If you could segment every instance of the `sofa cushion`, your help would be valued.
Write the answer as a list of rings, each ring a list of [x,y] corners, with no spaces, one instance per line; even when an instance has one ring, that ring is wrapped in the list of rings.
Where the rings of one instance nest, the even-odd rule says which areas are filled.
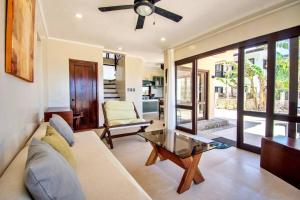
[[[137,119],[136,113],[135,112],[133,103],[128,101],[109,101],[104,104],[104,105],[108,121],[116,120],[120,120]]]
[[[42,140],[51,146],[63,156],[74,169],[76,166],[76,161],[69,145],[66,141],[53,127],[49,126],[47,128],[46,136],[43,137]]]
[[[118,200],[121,199],[128,200],[130,199],[137,200],[151,199],[148,194],[144,191],[108,149],[94,132],[85,132],[74,134],[75,144],[71,148],[77,161],[77,165],[76,170],[78,177],[80,183],[87,199],[91,200],[106,199]],[[30,200],[32,199],[25,187],[24,182],[25,165],[28,152],[28,146],[26,145],[17,155],[10,165],[8,167],[0,178],[0,199],[17,200]],[[40,139],[45,135],[48,123],[42,123],[30,140],[36,138]]]
[[[25,184],[27,188],[31,194],[35,199],[51,200],[55,199],[76,200],[81,200],[85,199],[84,194],[82,191],[80,184],[74,171],[63,157],[50,146],[44,142],[34,139],[33,139],[29,147],[28,152],[28,157],[25,170]]]
[[[77,160],[77,166],[76,171],[80,182],[87,199],[92,200],[104,199],[115,200],[148,200],[152,199],[148,195],[134,179],[114,156],[105,145],[93,131],[87,131],[74,134],[75,142],[74,146],[72,148]]]
[[[1,176],[0,181],[0,199],[3,200],[31,200],[31,198],[26,189],[24,185],[24,177],[25,165],[27,157],[28,151],[28,146],[27,146],[20,151],[12,162],[5,171],[3,175]]]
[[[40,125],[34,133],[29,139],[26,144],[26,146],[28,146],[34,138],[40,140],[41,138],[45,136],[47,128],[49,124],[49,122],[43,122],[45,123],[41,123]]]
[[[55,128],[65,139],[69,144],[71,147],[74,143],[73,130],[71,128],[65,120],[61,117],[59,115],[53,114],[51,119],[49,121],[51,126]]]

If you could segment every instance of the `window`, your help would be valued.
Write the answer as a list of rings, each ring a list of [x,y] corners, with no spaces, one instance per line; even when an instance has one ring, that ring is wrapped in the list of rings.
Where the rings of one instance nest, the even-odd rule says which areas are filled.
[[[267,69],[267,60],[265,59],[263,59],[263,68],[266,69]]]
[[[215,77],[224,78],[224,65],[222,64],[216,64],[215,67]]]
[[[297,131],[296,138],[300,138],[300,123],[297,123]]]
[[[217,93],[222,94],[223,92],[223,87],[215,87],[215,93]]]
[[[191,132],[195,134],[199,124],[197,120],[205,109],[199,101],[200,94],[202,90],[197,72],[201,69],[206,70],[215,70],[215,78],[211,88],[206,89],[209,90],[207,110],[215,112],[209,112],[211,118],[216,117],[216,109],[222,110],[220,117],[229,117],[229,113],[225,116],[224,112],[224,108],[232,108],[231,103],[237,102],[237,146],[253,152],[260,153],[261,138],[266,137],[279,136],[300,137],[300,37],[300,33],[299,29],[292,28],[259,37],[201,54],[177,61],[177,63],[192,62],[195,66],[190,74],[193,76],[191,82],[193,85],[191,88],[192,96],[192,106],[177,106],[178,117],[178,121],[183,126],[191,120],[194,126]],[[220,56],[215,52],[223,52],[233,47],[238,47],[238,52],[233,53],[233,59],[228,62],[224,62],[224,57]],[[199,65],[199,60],[208,57],[209,53],[211,57],[206,64]],[[239,68],[232,68],[234,62]],[[224,138],[224,132],[219,136]],[[177,88],[177,95],[181,96]]]
[[[188,65],[178,66],[177,69],[177,104],[183,105],[187,105],[191,106],[192,104],[192,67],[189,63]]]
[[[288,114],[289,108],[289,102],[288,98],[289,94],[289,81],[290,65],[289,58],[290,60],[289,51],[290,49],[289,44],[289,40],[283,40],[281,41],[277,41],[276,44],[276,55],[275,76],[275,103],[274,108],[276,113]]]
[[[300,114],[300,36],[298,39],[298,47],[299,45],[298,52],[299,55],[298,56],[298,106],[297,104],[298,110],[298,117]],[[300,128],[300,123],[299,125],[299,130]],[[299,134],[300,132],[300,131],[298,132]]]
[[[184,64],[176,66],[176,125],[177,129],[178,129],[192,133],[193,127],[194,114],[193,103],[193,99],[195,95],[193,93],[194,86],[193,85],[193,69],[194,71],[193,63],[186,63],[188,64]]]
[[[272,135],[277,136],[288,136],[288,125],[289,123],[285,121],[274,121],[274,125],[273,128],[274,134]]]
[[[266,98],[267,88],[267,69],[264,69],[263,64],[263,60],[267,58],[267,51],[268,45],[259,45],[261,46],[252,47],[245,50],[244,76],[245,77],[244,88],[244,109],[248,111],[257,111],[262,112],[266,111],[266,104],[267,96]],[[254,62],[253,57],[260,58]]]
[[[250,58],[248,59],[251,64],[254,65],[255,63],[255,58]]]
[[[189,128],[191,127],[192,119],[192,112],[191,110],[183,109],[178,108],[177,111],[177,125],[184,127]]]
[[[244,137],[244,141],[247,145],[248,144],[259,147],[261,146],[261,138],[265,136],[266,120],[265,118],[254,117],[248,116],[244,116],[244,132],[243,130]]]

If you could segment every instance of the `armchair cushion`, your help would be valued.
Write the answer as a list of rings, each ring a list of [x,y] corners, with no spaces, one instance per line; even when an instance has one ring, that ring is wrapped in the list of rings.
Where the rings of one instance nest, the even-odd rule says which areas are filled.
[[[110,126],[123,125],[136,123],[147,122],[143,119],[124,119],[122,120],[113,120],[109,121],[108,125]]]
[[[114,120],[130,120],[137,119],[137,118],[133,103],[132,102],[124,101],[109,101],[104,104],[104,106],[108,122],[110,122]]]

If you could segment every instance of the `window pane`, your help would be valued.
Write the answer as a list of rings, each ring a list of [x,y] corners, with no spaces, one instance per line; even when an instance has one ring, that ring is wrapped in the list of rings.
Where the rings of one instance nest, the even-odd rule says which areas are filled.
[[[298,60],[299,58],[298,63],[298,115],[300,115],[300,36],[298,41],[299,45],[299,53]]]
[[[300,124],[298,122],[297,124],[297,131],[296,138],[300,138]]]
[[[207,84],[207,73],[205,72],[201,72],[200,70],[198,71],[197,80],[198,85],[197,90],[197,101],[198,107],[198,119],[201,119],[206,117],[206,102],[207,96],[208,94],[206,90]]]
[[[289,75],[290,71],[289,62],[289,40],[284,40],[276,42],[276,58],[275,79],[275,103],[274,107],[275,109],[275,113],[277,113],[288,114],[289,104]]]
[[[245,49],[245,61],[244,65],[245,67],[244,74],[245,78],[244,87],[244,99],[245,97],[244,105],[244,109],[250,111],[255,111],[266,112],[266,104],[267,82],[267,62],[266,64],[267,56],[267,45],[262,45],[255,47]]]
[[[244,143],[260,147],[261,145],[261,138],[265,136],[266,119],[264,118],[252,117],[248,116],[244,116]]]
[[[180,105],[185,105],[192,106],[192,65],[191,63],[185,65],[177,66],[177,75],[176,79],[177,83],[177,104]]]
[[[274,132],[274,136],[288,136],[288,122],[284,121],[274,121],[274,127],[273,125]]]
[[[177,126],[186,127],[184,128],[192,129],[192,110],[183,109],[177,108],[177,115],[176,119],[177,123]]]

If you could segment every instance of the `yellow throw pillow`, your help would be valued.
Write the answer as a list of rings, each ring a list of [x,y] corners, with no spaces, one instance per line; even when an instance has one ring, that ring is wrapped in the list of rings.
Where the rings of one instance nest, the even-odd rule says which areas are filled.
[[[66,141],[53,127],[49,126],[47,127],[46,136],[43,137],[42,140],[43,141],[47,143],[51,146],[63,156],[74,169],[76,166],[76,161],[74,157],[70,147]]]

